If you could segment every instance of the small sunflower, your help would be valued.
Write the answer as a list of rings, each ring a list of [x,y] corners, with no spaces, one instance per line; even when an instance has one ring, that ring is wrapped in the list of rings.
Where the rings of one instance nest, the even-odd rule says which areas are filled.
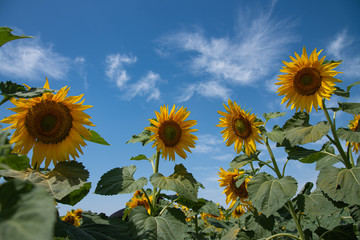
[[[240,218],[244,213],[245,215],[246,210],[245,212],[245,208],[244,206],[240,204],[240,205],[237,206],[233,212],[232,215],[234,218]]]
[[[157,119],[156,120],[150,119],[149,120],[152,126],[144,128],[154,133],[153,134],[150,139],[155,142],[152,147],[157,147],[157,151],[161,151],[166,160],[169,155],[169,160],[175,161],[175,153],[184,159],[187,157],[185,150],[191,153],[190,148],[195,148],[195,141],[197,137],[191,133],[197,131],[197,129],[189,129],[197,123],[196,120],[186,120],[190,113],[186,108],[175,109],[175,104],[169,113],[168,106],[164,106],[160,107],[160,113],[155,111]]]
[[[74,211],[73,210],[69,212],[68,210],[67,213],[64,217],[60,218],[63,219],[61,220],[67,222],[75,226],[75,227],[79,227],[81,223],[80,221],[82,218],[81,214],[82,214],[83,211],[80,209],[78,209]]]
[[[231,171],[225,171],[224,169],[220,168],[220,172],[218,172],[218,174],[220,178],[219,183],[220,181],[220,187],[225,187],[224,191],[222,192],[226,194],[226,204],[230,203],[230,207],[231,209],[236,202],[238,197],[241,201],[245,201],[248,197],[247,185],[250,180],[251,177],[247,177],[239,187],[236,186],[236,183],[241,175],[244,174],[244,170],[239,172],[236,168],[233,172]]]
[[[91,107],[90,105],[83,105],[84,99],[80,101],[83,95],[66,97],[69,89],[66,85],[55,94],[50,92],[44,93],[41,97],[37,97],[28,99],[14,99],[9,100],[17,107],[8,109],[17,113],[1,120],[2,123],[13,124],[7,128],[16,129],[11,138],[9,143],[16,143],[12,152],[26,155],[32,148],[33,150],[31,165],[38,169],[45,158],[45,168],[49,167],[51,160],[55,166],[58,162],[70,160],[70,154],[72,158],[79,157],[78,152],[82,153],[80,145],[84,147],[86,144],[83,139],[91,136],[91,132],[82,125],[94,126],[89,119],[92,118],[83,111]],[[47,77],[46,82],[43,88],[50,89]]]
[[[130,202],[127,202],[126,205],[127,206],[131,209],[132,209],[139,206],[143,206],[147,211],[150,215],[150,205],[153,199],[153,196],[151,195],[149,196],[150,204],[145,194],[146,193],[142,193],[142,195],[140,190],[139,190],[134,193],[132,198],[131,198]]]
[[[278,76],[279,82],[275,83],[277,85],[282,85],[278,88],[277,95],[285,95],[281,103],[282,104],[288,100],[287,107],[292,104],[291,109],[296,108],[296,112],[299,108],[302,112],[305,109],[309,114],[313,106],[317,112],[318,106],[323,109],[322,99],[329,99],[336,89],[335,86],[337,82],[342,82],[341,80],[334,78],[339,72],[332,70],[341,63],[329,63],[323,64],[325,56],[319,60],[319,56],[322,51],[321,49],[318,53],[315,48],[309,58],[304,46],[301,58],[295,51],[296,60],[294,57],[290,56],[291,62],[282,61],[285,66],[280,71],[286,74]]]
[[[359,131],[360,129],[360,114],[358,115],[354,115],[354,119],[350,121],[349,125],[349,129],[355,132]],[[360,144],[360,143],[348,142],[346,143],[347,147],[350,143],[351,144],[352,150],[353,152],[357,153],[359,152]]]
[[[235,151],[239,154],[243,147],[244,146],[246,154],[249,156],[256,151],[256,146],[255,141],[261,143],[260,139],[261,139],[259,127],[264,123],[256,121],[256,116],[248,111],[247,112],[240,108],[235,101],[233,103],[229,98],[228,103],[229,107],[227,107],[225,103],[224,106],[227,112],[218,111],[218,113],[225,117],[221,117],[218,125],[215,126],[220,127],[226,127],[221,132],[223,135],[224,141],[226,141],[226,145],[229,146],[235,143],[234,146]]]

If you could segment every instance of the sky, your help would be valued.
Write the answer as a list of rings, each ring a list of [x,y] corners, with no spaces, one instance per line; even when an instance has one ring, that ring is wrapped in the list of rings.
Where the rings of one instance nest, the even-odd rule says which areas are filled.
[[[276,94],[277,88],[275,84],[283,61],[290,61],[289,55],[294,56],[294,51],[300,54],[304,45],[309,53],[315,48],[324,50],[320,56],[344,62],[335,70],[344,72],[337,76],[344,82],[338,85],[343,88],[359,80],[360,48],[360,0],[247,1],[243,0],[216,1],[212,0],[154,1],[101,1],[87,0],[69,1],[40,0],[36,1],[0,0],[0,25],[12,28],[15,35],[31,35],[34,39],[21,39],[3,45],[0,49],[0,81],[11,81],[41,88],[48,77],[51,89],[59,89],[66,85],[71,87],[69,95],[85,94],[85,104],[94,106],[87,111],[96,127],[91,127],[112,145],[106,146],[88,143],[79,159],[90,173],[91,189],[89,195],[74,207],[59,205],[60,214],[64,214],[67,210],[79,208],[109,215],[125,206],[132,194],[104,196],[94,194],[96,184],[104,173],[114,168],[134,164],[138,167],[134,178],[148,177],[153,173],[149,162],[129,161],[131,157],[144,154],[150,157],[156,150],[149,144],[144,147],[139,144],[126,144],[133,134],[139,134],[149,123],[148,118],[153,118],[162,105],[186,107],[191,112],[189,119],[197,120],[196,147],[185,160],[177,156],[175,163],[161,160],[159,172],[167,176],[173,172],[175,164],[183,164],[206,189],[198,191],[200,196],[225,206],[225,196],[219,186],[217,173],[220,167],[227,169],[232,159],[237,155],[232,146],[226,147],[220,134],[221,128],[215,126],[219,121],[219,110],[224,111],[223,105],[229,98],[261,118],[263,113],[280,111],[286,113],[285,117],[272,120],[267,128],[270,132],[274,124],[281,125],[296,112],[280,104],[282,98]],[[314,165],[290,161],[286,173],[298,180],[298,191],[309,181],[316,182],[317,172]],[[336,106],[338,101],[360,102],[360,89],[354,86],[350,100],[345,100],[333,95],[328,106]],[[338,126],[346,126],[353,117],[341,112],[338,116]],[[281,167],[287,158],[282,149],[274,149],[275,155]],[[311,113],[311,123],[326,120],[322,111]],[[11,102],[1,106],[0,119],[13,113],[6,108],[12,107]],[[258,145],[258,149],[262,150],[260,157],[265,161],[269,159],[264,145]],[[309,146],[314,149],[320,149],[325,139]],[[262,170],[271,173],[268,168]]]

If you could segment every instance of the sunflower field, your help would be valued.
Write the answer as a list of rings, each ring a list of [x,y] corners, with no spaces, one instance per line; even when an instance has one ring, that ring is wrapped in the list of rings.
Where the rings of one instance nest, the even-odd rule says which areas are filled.
[[[111,216],[93,213],[84,209],[75,209],[60,217],[56,203],[73,206],[84,198],[90,191],[89,173],[81,162],[76,161],[88,142],[110,145],[98,132],[87,128],[94,125],[85,111],[93,106],[85,105],[83,95],[68,97],[69,87],[65,86],[59,90],[52,89],[47,77],[43,87],[19,85],[10,81],[0,83],[0,92],[3,97],[0,105],[8,101],[14,105],[9,116],[1,120],[0,147],[0,239],[9,240],[58,239],[91,240],[150,239],[247,239],[295,239],[299,240],[326,239],[347,240],[360,239],[360,103],[338,102],[338,106],[329,108],[326,104],[334,94],[342,98],[349,98],[351,90],[358,88],[360,81],[350,85],[344,90],[335,85],[340,82],[336,68],[341,62],[320,57],[321,51],[313,50],[309,56],[304,46],[301,55],[295,53],[284,65],[278,78],[278,95],[283,97],[282,104],[296,110],[295,114],[286,120],[283,126],[274,125],[271,130],[266,124],[274,118],[284,118],[285,113],[275,112],[256,115],[229,99],[219,111],[219,127],[226,146],[231,146],[238,155],[230,162],[228,169],[219,168],[218,180],[229,207],[224,207],[208,199],[198,197],[198,190],[204,187],[183,164],[176,163],[178,158],[186,159],[196,145],[196,120],[191,119],[190,111],[185,107],[163,105],[156,109],[141,133],[129,137],[128,143],[151,145],[154,152],[153,156],[135,155],[133,165],[117,167],[103,174],[96,186],[95,193],[101,195],[133,194],[122,210]],[[316,187],[311,181],[300,187],[295,178],[287,174],[286,167],[289,160],[295,160],[302,164],[316,163],[317,176]],[[148,178],[142,177],[134,179],[137,161],[147,161],[153,174]],[[2,27],[0,31],[0,46],[10,41],[28,37],[12,35],[10,28]],[[275,143],[277,148],[283,150],[287,156],[286,162],[281,168],[269,142]],[[336,126],[336,117],[339,112],[354,116],[347,126]],[[161,164],[163,160],[174,161],[174,172],[168,176],[161,174]],[[314,125],[310,124],[311,111],[322,112],[327,119]],[[259,158],[258,144],[265,145],[271,160]],[[328,139],[319,150],[311,149],[311,144],[323,138]],[[261,170],[265,165],[271,172]]]

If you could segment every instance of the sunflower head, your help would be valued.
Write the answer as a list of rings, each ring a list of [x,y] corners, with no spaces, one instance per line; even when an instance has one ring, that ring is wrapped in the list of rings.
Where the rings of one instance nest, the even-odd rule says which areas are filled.
[[[127,206],[131,209],[132,209],[139,206],[143,206],[147,211],[150,215],[151,208],[150,207],[150,205],[153,199],[153,196],[151,195],[149,196],[150,204],[146,197],[145,193],[142,193],[142,195],[140,190],[139,190],[134,193],[132,198],[131,198],[130,202],[127,202],[126,205]]]
[[[224,106],[227,112],[218,111],[219,114],[224,117],[221,117],[218,125],[215,126],[226,128],[221,131],[223,135],[224,141],[226,141],[226,145],[229,146],[234,143],[234,148],[238,155],[244,146],[245,152],[249,156],[256,151],[256,146],[255,141],[261,143],[260,129],[259,128],[263,123],[256,120],[256,116],[250,113],[250,110],[246,111],[240,108],[235,101],[233,103],[229,98],[228,103],[229,107],[224,104]]]
[[[39,168],[45,158],[45,168],[49,167],[51,160],[55,166],[58,162],[70,160],[70,156],[75,159],[75,157],[79,157],[78,152],[82,153],[81,146],[87,145],[82,138],[89,138],[92,133],[82,125],[87,125],[94,126],[89,119],[92,118],[83,111],[91,107],[90,105],[83,105],[84,100],[81,100],[84,95],[66,97],[69,89],[66,85],[55,94],[51,92],[44,93],[41,97],[37,97],[29,99],[14,99],[9,100],[17,107],[9,109],[17,113],[1,120],[1,123],[13,124],[7,128],[16,129],[11,138],[9,143],[15,143],[13,153],[26,154],[33,148],[33,154],[31,164],[34,167]],[[50,89],[47,78],[44,88]]]
[[[157,151],[161,151],[166,160],[168,156],[170,160],[175,161],[175,153],[184,159],[187,157],[187,156],[184,150],[191,152],[190,148],[195,148],[195,141],[197,137],[191,133],[197,131],[197,129],[190,129],[196,124],[196,120],[186,120],[190,113],[187,109],[182,107],[175,109],[175,104],[169,113],[169,107],[164,105],[165,106],[160,107],[160,112],[155,112],[157,119],[149,119],[151,126],[145,128],[153,133],[150,140],[154,141],[153,147],[157,146]]]
[[[229,204],[230,202],[230,207],[231,209],[239,197],[240,201],[245,201],[248,197],[247,185],[250,180],[251,176],[248,177],[244,179],[244,180],[239,187],[237,186],[236,182],[239,181],[239,177],[244,174],[244,171],[238,171],[238,169],[234,169],[234,171],[225,171],[224,169],[220,168],[220,172],[218,172],[218,174],[220,178],[218,181],[220,182],[220,187],[225,187],[223,193],[225,193],[226,197],[226,203]]]
[[[349,126],[348,126],[350,130],[355,131],[353,132],[358,132],[360,129],[360,114],[356,115],[354,115],[354,119],[350,121]],[[346,146],[347,145],[351,144],[352,150],[353,152],[357,153],[359,152],[360,144],[360,143],[351,142],[347,142]]]
[[[318,107],[323,108],[322,99],[329,99],[336,89],[335,86],[337,82],[341,82],[341,80],[334,78],[339,72],[332,70],[341,63],[324,63],[325,56],[319,60],[319,56],[322,50],[318,52],[314,49],[309,58],[304,46],[302,54],[300,57],[295,51],[295,58],[290,55],[291,62],[282,61],[285,66],[280,71],[285,74],[278,76],[278,80],[275,84],[280,86],[277,91],[278,95],[284,95],[281,104],[288,101],[287,106],[291,105],[291,109],[296,108],[296,112],[299,108],[302,112],[305,109],[309,114],[313,106],[317,112]]]
[[[75,226],[75,227],[79,227],[80,226],[82,217],[81,216],[82,211],[81,209],[77,209],[77,210],[68,211],[66,215],[60,219],[63,219],[61,220],[67,222]]]

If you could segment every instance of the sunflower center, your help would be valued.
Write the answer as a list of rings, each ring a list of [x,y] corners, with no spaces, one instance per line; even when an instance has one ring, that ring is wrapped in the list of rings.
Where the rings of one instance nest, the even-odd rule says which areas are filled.
[[[54,144],[60,142],[66,138],[69,134],[72,127],[72,123],[73,119],[68,108],[64,105],[54,101],[44,100],[30,108],[26,116],[25,125],[30,135],[38,140],[46,144]]]
[[[251,133],[251,127],[250,122],[246,119],[241,118],[239,117],[240,118],[235,118],[233,121],[233,129],[236,135],[240,136],[238,137],[247,138]]]
[[[231,180],[230,187],[233,191],[233,192],[237,194],[237,195],[240,199],[247,198],[248,198],[248,192],[246,188],[245,181],[241,184],[239,188],[237,187],[236,186],[236,180],[232,179],[234,180],[232,182]]]
[[[181,137],[181,129],[179,125],[175,122],[171,120],[167,121],[165,121],[159,128],[159,136],[162,140],[164,142],[165,146],[172,146],[176,145],[179,141]]]
[[[314,94],[315,93],[319,90],[321,86],[322,78],[319,71],[315,68],[309,67],[305,67],[297,72],[295,75],[293,82],[295,88],[298,93],[305,96],[309,96]]]

